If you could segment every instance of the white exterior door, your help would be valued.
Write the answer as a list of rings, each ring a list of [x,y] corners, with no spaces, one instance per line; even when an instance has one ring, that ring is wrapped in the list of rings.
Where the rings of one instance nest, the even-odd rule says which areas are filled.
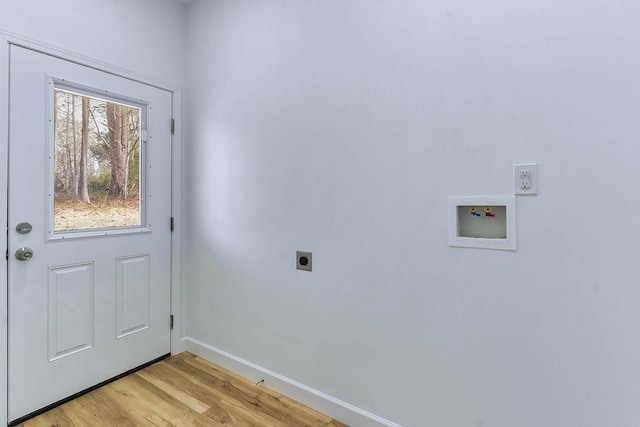
[[[20,47],[10,46],[9,227],[8,231],[9,305],[9,419],[13,421],[170,352],[170,294],[171,138],[170,131],[172,94],[164,90]],[[87,187],[90,204],[80,200]]]

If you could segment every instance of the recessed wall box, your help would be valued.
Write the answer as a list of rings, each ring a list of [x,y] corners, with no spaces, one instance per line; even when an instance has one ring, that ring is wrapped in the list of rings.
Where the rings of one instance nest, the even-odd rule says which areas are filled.
[[[514,196],[449,196],[449,246],[505,250],[516,250],[516,204]]]

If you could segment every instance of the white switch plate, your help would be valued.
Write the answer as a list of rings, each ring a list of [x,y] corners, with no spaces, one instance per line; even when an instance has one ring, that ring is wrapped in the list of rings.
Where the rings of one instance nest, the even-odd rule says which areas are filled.
[[[526,164],[514,164],[514,195],[533,195],[537,194],[537,164],[533,163]]]

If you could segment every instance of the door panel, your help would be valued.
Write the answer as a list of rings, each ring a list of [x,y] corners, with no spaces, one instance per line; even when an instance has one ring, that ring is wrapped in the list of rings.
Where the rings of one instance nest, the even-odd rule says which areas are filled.
[[[149,327],[149,314],[151,294],[150,293],[150,276],[149,272],[150,260],[148,255],[118,258],[116,265],[117,279],[116,311],[117,333],[118,338],[141,331]]]
[[[10,46],[9,234],[9,419],[15,420],[41,408],[170,352],[169,314],[170,310],[170,238],[169,219],[171,215],[171,93],[163,90],[23,48]],[[56,88],[104,100],[110,107],[91,104],[95,113],[121,104],[139,110],[141,118],[128,121],[137,125],[139,149],[140,166],[137,171],[144,179],[139,192],[139,221],[118,221],[119,202],[114,201],[115,222],[79,233],[53,223],[59,189],[70,184],[59,179],[61,165],[54,163],[60,152],[55,141],[56,126],[54,108],[61,108],[55,97]],[[105,125],[92,124],[95,139],[100,132],[108,148],[111,129],[125,129],[105,120]],[[72,116],[66,116],[67,135],[82,137],[82,125]],[[32,248],[33,258],[19,261],[13,254],[22,247]],[[32,231],[23,235],[16,231],[17,223],[31,223]],[[95,161],[90,172],[98,174],[102,166]],[[82,155],[75,152],[69,158],[79,162]],[[98,207],[97,197],[86,209]],[[70,108],[82,108],[79,101]]]
[[[94,330],[93,326],[94,314],[94,300],[93,296],[94,284],[93,263],[78,264],[78,265],[49,268],[48,281],[48,345],[49,363],[58,359],[93,347]]]

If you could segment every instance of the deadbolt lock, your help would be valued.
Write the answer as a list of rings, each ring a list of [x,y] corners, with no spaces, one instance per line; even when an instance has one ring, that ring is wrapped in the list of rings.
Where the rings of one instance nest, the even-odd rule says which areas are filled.
[[[23,223],[19,223],[16,227],[16,232],[20,234],[27,234],[32,231],[32,226],[30,223],[26,222],[21,222]]]

